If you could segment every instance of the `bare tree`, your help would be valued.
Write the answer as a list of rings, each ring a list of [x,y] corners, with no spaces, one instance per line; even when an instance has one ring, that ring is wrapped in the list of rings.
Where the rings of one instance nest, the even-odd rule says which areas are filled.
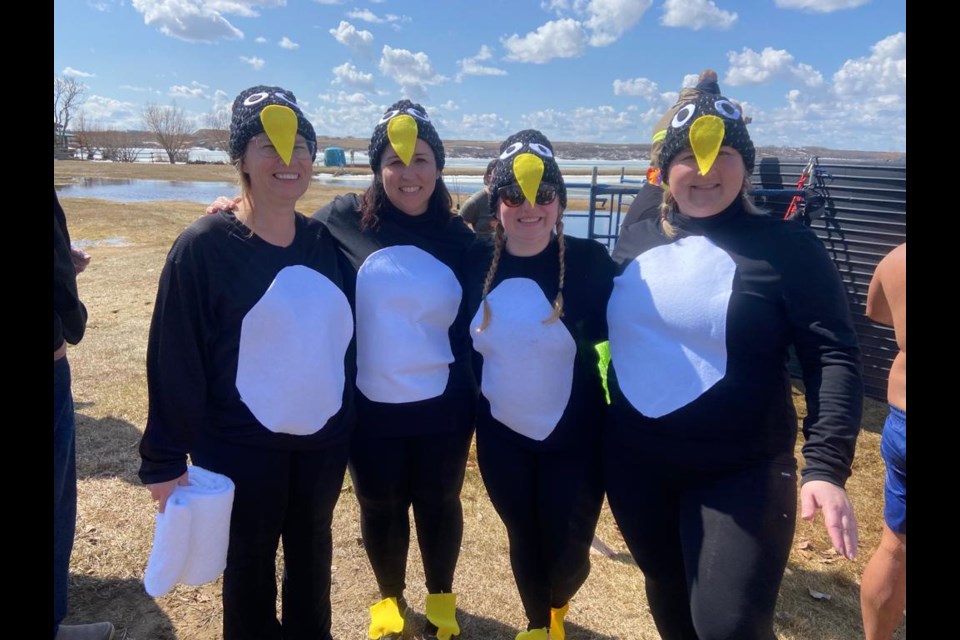
[[[191,142],[191,131],[184,111],[175,105],[164,106],[148,103],[143,108],[143,126],[156,137],[156,141],[166,153],[171,164],[185,159],[187,150]]]
[[[215,109],[204,116],[204,122],[208,130],[206,131],[207,137],[207,141],[212,148],[229,154],[230,150],[230,133],[231,115],[227,110],[221,109]]]
[[[136,162],[136,161],[142,150],[137,134],[129,131],[109,130],[102,131],[102,141],[101,150],[103,159],[108,159],[118,162]]]
[[[55,146],[66,146],[66,138],[67,130],[74,112],[84,103],[87,87],[73,78],[60,78],[54,77],[54,118]]]
[[[95,121],[90,120],[84,111],[80,111],[77,116],[74,127],[75,143],[81,154],[82,159],[93,160],[96,153],[101,150],[98,143],[98,134],[101,129],[100,125]]]

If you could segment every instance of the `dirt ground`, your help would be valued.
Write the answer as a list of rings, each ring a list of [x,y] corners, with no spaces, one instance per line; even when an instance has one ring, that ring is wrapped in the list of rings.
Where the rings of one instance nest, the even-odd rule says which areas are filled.
[[[144,365],[147,334],[159,273],[168,248],[178,233],[202,212],[196,204],[169,202],[122,204],[75,198],[62,199],[74,241],[85,241],[93,262],[79,278],[80,293],[91,315],[85,339],[70,352],[77,417],[79,511],[76,540],[71,566],[70,623],[112,620],[121,640],[212,640],[221,636],[220,581],[199,587],[180,586],[154,600],[143,591],[142,578],[152,541],[155,507],[137,478],[139,440],[144,426],[147,406]],[[863,636],[859,610],[859,575],[880,537],[883,467],[879,454],[879,434],[885,412],[883,403],[867,399],[853,475],[847,485],[860,523],[860,553],[853,562],[835,556],[820,521],[799,523],[778,606],[776,630],[779,640],[846,640]],[[463,493],[465,529],[455,586],[459,594],[459,617],[463,640],[512,640],[525,623],[509,566],[505,531],[485,492],[472,456]],[[653,640],[659,637],[648,614],[641,575],[621,539],[608,508],[604,507],[598,532],[591,576],[572,602],[567,635],[568,640]],[[367,609],[377,598],[376,586],[360,541],[357,503],[347,477],[335,514],[333,577],[333,631],[338,640],[360,640],[366,637]],[[79,176],[233,180],[233,168],[209,165],[112,165],[104,163],[55,162],[55,182],[63,183]],[[407,597],[414,611],[406,638],[417,638],[423,622],[423,578],[415,539],[410,554]],[[333,193],[313,185],[299,208],[310,212],[331,198]],[[801,416],[805,409],[799,388],[794,396]],[[905,623],[895,637],[905,640]]]

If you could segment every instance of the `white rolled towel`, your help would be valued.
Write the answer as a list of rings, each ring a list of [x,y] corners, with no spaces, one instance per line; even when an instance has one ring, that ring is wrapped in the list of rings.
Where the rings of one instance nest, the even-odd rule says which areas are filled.
[[[157,514],[153,546],[144,575],[144,583],[147,593],[154,597],[162,596],[178,583],[196,586],[215,580],[221,575],[226,565],[230,523],[235,484],[226,476],[193,465],[188,467],[189,484],[176,487],[168,499],[165,512]]]

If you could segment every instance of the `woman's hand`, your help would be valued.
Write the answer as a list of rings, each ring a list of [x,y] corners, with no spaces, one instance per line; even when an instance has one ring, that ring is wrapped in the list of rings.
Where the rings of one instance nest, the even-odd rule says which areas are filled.
[[[233,198],[228,198],[224,196],[220,196],[210,205],[205,210],[206,214],[214,214],[221,210],[228,211],[236,211],[238,208],[241,201],[241,197],[237,196]]]
[[[188,472],[184,472],[181,476],[172,480],[158,483],[148,484],[146,486],[150,493],[153,499],[159,501],[159,512],[164,513],[167,501],[174,490],[177,486],[184,486],[189,484]]]
[[[802,519],[810,521],[814,519],[818,509],[823,512],[826,528],[834,548],[840,554],[851,560],[855,558],[858,544],[857,524],[852,505],[844,489],[827,481],[819,480],[812,480],[802,485],[800,492]]]

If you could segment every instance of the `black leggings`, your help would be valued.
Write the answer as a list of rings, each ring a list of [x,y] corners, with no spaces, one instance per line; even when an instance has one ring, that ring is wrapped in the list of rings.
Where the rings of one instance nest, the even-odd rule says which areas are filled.
[[[463,532],[463,517],[460,496],[472,432],[464,430],[459,432],[397,437],[372,436],[356,432],[352,441],[349,467],[361,511],[361,534],[382,598],[397,597],[403,595],[410,537],[409,510],[412,504],[428,593],[451,593]]]
[[[796,466],[792,456],[773,462],[743,466],[721,472],[704,472],[653,456],[643,456],[636,448],[607,442],[604,449],[605,482],[609,504],[632,555],[644,574],[648,601],[658,630],[664,640],[774,640],[773,618],[780,585],[786,566],[796,522]]]
[[[510,546],[511,566],[528,621],[528,629],[550,627],[550,607],[559,608],[568,602],[583,584],[590,571],[589,553],[603,501],[603,488],[598,445],[565,450],[540,452],[521,447],[498,431],[501,427],[480,427],[477,432],[477,454],[482,477],[489,496],[506,527]]]
[[[223,637],[227,640],[331,639],[331,605],[330,601],[332,546],[331,528],[334,509],[342,488],[348,452],[348,443],[318,451],[285,451],[264,449],[221,442],[200,444],[191,455],[194,464],[230,477],[235,485],[227,563],[223,580]],[[284,569],[282,580],[282,623],[276,619],[276,554],[281,537],[283,541]]]

